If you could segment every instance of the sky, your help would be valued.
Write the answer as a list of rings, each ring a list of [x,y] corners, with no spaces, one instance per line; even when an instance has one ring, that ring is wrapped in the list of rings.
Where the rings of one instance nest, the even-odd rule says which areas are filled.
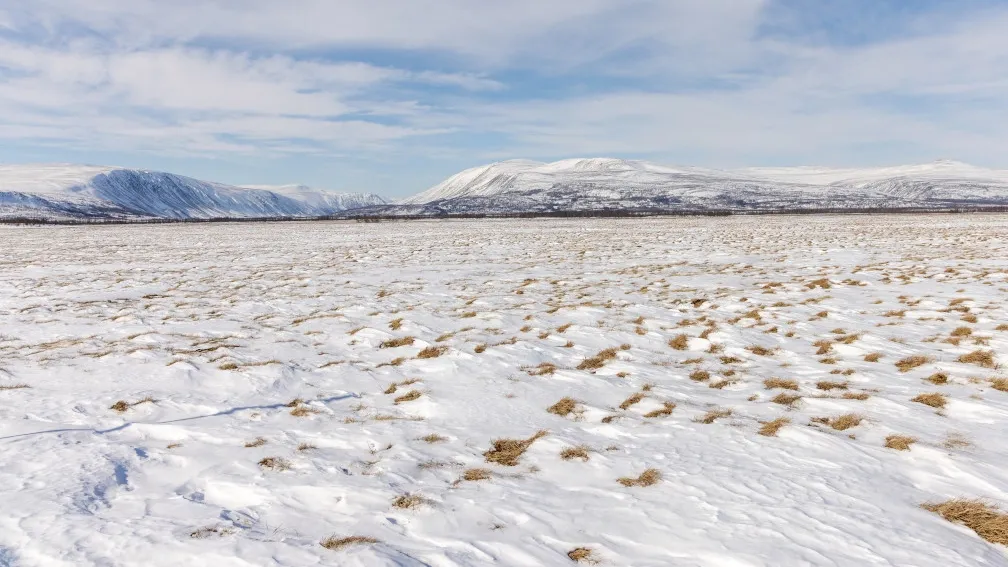
[[[983,166],[1008,168],[1008,0],[509,0],[505,2],[469,0],[0,0],[0,163],[69,162],[155,169],[231,184],[302,184],[343,191],[369,191],[393,198],[419,192],[462,169],[514,157],[547,161],[576,157],[623,157],[666,164],[723,168],[796,165],[873,166],[955,159]]]

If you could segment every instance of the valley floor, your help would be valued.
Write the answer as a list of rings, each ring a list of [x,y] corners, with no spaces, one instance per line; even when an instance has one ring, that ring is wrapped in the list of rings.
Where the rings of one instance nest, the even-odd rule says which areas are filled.
[[[589,564],[647,566],[1008,566],[1007,548],[920,506],[960,497],[1008,503],[1008,375],[998,365],[1008,359],[1008,218],[1004,215],[889,215],[881,216],[429,221],[365,224],[338,222],[0,228],[0,566],[157,565],[525,566]]]

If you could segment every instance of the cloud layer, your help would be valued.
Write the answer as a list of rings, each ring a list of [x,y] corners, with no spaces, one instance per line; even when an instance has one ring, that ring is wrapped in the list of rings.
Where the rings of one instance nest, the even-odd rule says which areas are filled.
[[[1008,67],[1008,8],[995,2],[938,3],[852,0],[841,4],[761,0],[581,0],[474,2],[465,0],[275,1],[259,0],[87,0],[0,0],[0,147],[0,161],[87,159],[157,167],[165,162],[224,182],[291,181],[374,190],[391,195],[413,192],[461,167],[507,157],[554,158],[582,155],[636,156],[665,162],[720,166],[815,163],[854,165],[950,158],[1006,167]]]

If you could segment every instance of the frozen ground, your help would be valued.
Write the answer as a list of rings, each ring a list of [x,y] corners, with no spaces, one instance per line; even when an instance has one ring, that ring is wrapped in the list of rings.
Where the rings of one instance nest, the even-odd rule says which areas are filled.
[[[1008,501],[1008,391],[997,364],[1008,356],[1008,217],[935,215],[625,220],[441,221],[373,224],[309,223],[0,228],[0,566],[67,565],[433,565],[573,565],[568,553],[583,546],[602,565],[727,567],[813,565],[1008,566],[1007,550],[918,506],[958,496]],[[486,453],[496,438],[530,439],[540,429],[549,433],[504,455]],[[635,476],[654,468],[662,479],[651,486],[624,486],[616,479]],[[329,549],[319,543],[330,535],[377,539]],[[884,446],[891,435],[914,437],[908,451]],[[924,364],[901,371],[895,363],[916,354]],[[562,459],[561,451],[584,445],[584,458]],[[789,418],[774,437],[766,421]],[[574,407],[546,411],[567,396]]]

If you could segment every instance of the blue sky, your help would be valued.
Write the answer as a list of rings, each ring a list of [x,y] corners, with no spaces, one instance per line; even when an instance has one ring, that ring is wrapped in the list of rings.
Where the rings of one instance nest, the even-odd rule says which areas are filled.
[[[159,169],[232,184],[302,183],[329,189],[370,191],[393,197],[416,193],[461,169],[512,157],[543,160],[595,156],[640,158],[670,165],[696,165],[726,168],[763,165],[882,165],[950,158],[998,168],[1008,163],[1008,0],[510,0],[504,3],[469,0],[175,0],[0,0],[0,162],[78,162]]]

